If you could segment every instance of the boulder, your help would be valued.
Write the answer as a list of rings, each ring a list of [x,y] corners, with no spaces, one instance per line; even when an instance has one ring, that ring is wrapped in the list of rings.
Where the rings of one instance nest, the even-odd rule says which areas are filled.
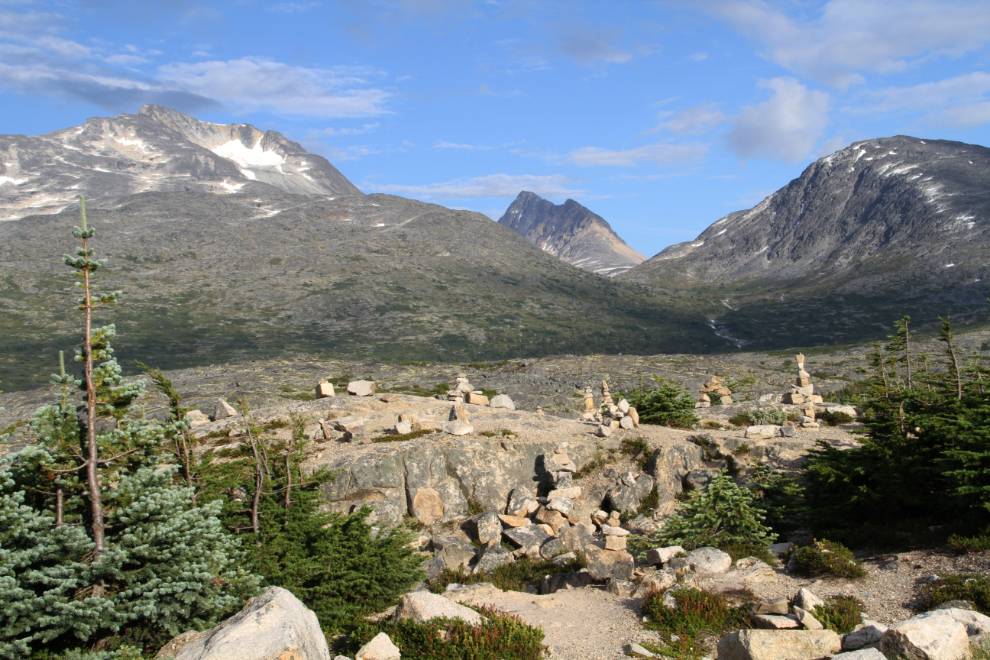
[[[776,437],[778,435],[779,427],[774,425],[755,425],[747,428],[745,434],[745,438],[749,439],[753,438],[758,439],[768,439]]]
[[[699,573],[718,574],[727,572],[733,563],[730,555],[716,548],[710,547],[703,547],[687,553],[686,559],[689,563],[692,570]]]
[[[482,394],[473,392],[468,392],[465,396],[465,401],[470,404],[477,405],[485,406],[489,405],[489,401],[488,397]]]
[[[637,589],[636,583],[626,580],[618,580],[608,579],[606,586],[606,591],[615,595],[628,598],[632,596]]]
[[[542,547],[551,537],[537,526],[531,525],[532,526],[510,528],[503,531],[502,535],[509,539],[513,543],[522,548]]]
[[[597,427],[595,434],[599,437],[609,437],[612,433],[612,429],[606,425],[602,424]]]
[[[488,405],[492,408],[498,408],[510,410],[515,410],[515,404],[509,396],[502,394],[493,397]]]
[[[566,516],[566,515],[571,513],[574,507],[573,501],[567,497],[555,496],[551,492],[551,498],[545,507],[552,511],[556,511]]]
[[[496,511],[489,511],[468,519],[462,528],[475,540],[483,544],[496,543],[500,542],[502,535],[502,525]]]
[[[386,633],[382,632],[377,635],[370,641],[359,649],[354,660],[401,660],[401,655],[399,650],[392,642]]]
[[[794,605],[803,609],[809,612],[813,612],[816,607],[825,605],[824,601],[806,588],[801,588],[794,600]]]
[[[558,535],[562,529],[570,525],[564,515],[557,511],[553,511],[546,508],[540,508],[537,512],[534,518],[539,523],[547,524],[552,528],[554,535]]]
[[[632,417],[627,415],[620,419],[620,427],[627,430],[630,430],[636,427]]]
[[[880,646],[882,653],[889,658],[904,658],[908,660],[963,660],[969,656],[969,641],[967,633],[967,626],[952,616],[952,610],[937,610],[913,617],[890,628],[883,635]]]
[[[411,433],[413,429],[413,424],[410,422],[398,422],[394,428],[394,433],[398,435],[405,435]]]
[[[396,608],[392,617],[394,621],[411,620],[417,623],[425,623],[433,618],[444,617],[452,619],[460,619],[472,625],[476,625],[482,623],[482,616],[475,611],[441,596],[427,591],[418,591],[404,595]]]
[[[605,536],[605,549],[615,551],[625,551],[627,546],[627,541],[625,537],[617,536]]]
[[[664,569],[658,571],[649,573],[643,576],[641,581],[644,592],[647,590],[652,589],[663,591],[675,585],[677,581],[677,576],[676,571],[669,569]]]
[[[156,656],[159,660],[174,658],[178,660],[268,660],[272,658],[291,657],[300,660],[330,660],[330,651],[315,614],[286,589],[274,587],[247,602],[241,611],[210,630],[180,635],[160,650]]]
[[[606,504],[613,511],[635,511],[640,505],[641,500],[650,494],[654,486],[654,480],[650,475],[644,474],[637,477],[633,477],[631,486],[626,479],[611,487],[606,495]]]
[[[868,645],[879,644],[888,627],[880,623],[867,620],[862,622],[861,626],[852,632],[845,635],[843,639],[843,650],[851,651],[860,649]]]
[[[690,489],[695,490],[703,490],[710,484],[716,472],[715,470],[701,468],[692,470],[684,477],[684,485]]]
[[[335,393],[333,384],[328,382],[325,380],[321,380],[316,387],[315,393],[317,398],[325,398],[334,397]]]
[[[680,554],[685,553],[683,547],[679,546],[668,546],[668,547],[652,549],[647,552],[647,562],[654,565],[665,564],[671,559]]]
[[[353,434],[363,433],[365,426],[367,423],[367,418],[355,416],[347,416],[333,420],[333,425],[336,430],[341,432]]]
[[[546,576],[542,579],[540,587],[540,594],[550,594],[562,589],[570,589],[584,587],[595,582],[586,568],[580,571],[571,573],[560,573]]]
[[[446,567],[456,571],[469,566],[476,556],[476,552],[474,548],[468,544],[467,547],[454,545],[445,547],[437,553],[437,558],[441,559]]]
[[[448,421],[456,421],[469,422],[470,420],[468,414],[463,406],[454,404],[451,408],[448,417]]]
[[[635,562],[633,557],[628,552],[607,550],[591,544],[585,550],[588,563],[588,572],[595,581],[603,581],[611,579],[627,580],[631,577]]]
[[[353,381],[348,383],[347,390],[348,394],[355,396],[371,396],[375,394],[376,389],[376,385],[375,381],[363,380]]]
[[[541,548],[541,555],[545,558],[552,558],[564,552],[583,552],[590,546],[595,546],[596,540],[586,526],[582,524],[576,524],[563,531],[558,537],[549,539]]]
[[[719,642],[717,648],[717,657],[721,660],[814,660],[832,656],[841,650],[841,641],[838,634],[830,630],[816,631],[792,631],[760,630],[742,630],[725,635]]]
[[[481,573],[487,573],[493,571],[500,566],[514,562],[513,554],[498,542],[495,542],[482,547],[478,554],[478,558],[472,572],[476,574]]]
[[[510,491],[506,509],[506,513],[510,515],[523,517],[528,516],[538,509],[539,505],[533,496],[531,491],[526,488],[515,488]]]
[[[215,420],[219,420],[237,416],[238,414],[235,408],[222,398],[218,398],[214,411],[213,418]]]
[[[967,629],[967,634],[971,638],[983,635],[990,636],[990,617],[974,611],[969,607],[964,608],[958,607],[949,607],[947,608],[940,606],[935,611],[948,613],[953,619],[965,625]]]
[[[448,423],[443,427],[445,432],[452,435],[459,436],[467,435],[474,432],[473,426],[466,422],[460,420],[456,420]]]

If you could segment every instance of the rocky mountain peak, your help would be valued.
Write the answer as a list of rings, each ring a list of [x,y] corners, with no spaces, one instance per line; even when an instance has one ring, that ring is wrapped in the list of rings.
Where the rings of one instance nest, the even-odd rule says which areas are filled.
[[[561,205],[557,205],[529,191],[522,191],[512,203],[498,222],[512,229],[545,251],[577,267],[608,276],[614,276],[624,272],[647,259],[628,246],[612,229],[608,222],[573,199],[568,199]]]
[[[166,107],[146,105],[135,115],[125,114],[109,118],[89,118],[84,125],[37,136],[0,135],[0,155],[3,165],[0,175],[0,220],[12,220],[30,215],[55,213],[77,202],[80,193],[95,201],[144,192],[202,191],[222,194],[245,192],[262,195],[279,192],[322,195],[360,194],[359,190],[323,157],[309,153],[298,144],[273,131],[264,132],[248,124],[219,125],[198,120]]]

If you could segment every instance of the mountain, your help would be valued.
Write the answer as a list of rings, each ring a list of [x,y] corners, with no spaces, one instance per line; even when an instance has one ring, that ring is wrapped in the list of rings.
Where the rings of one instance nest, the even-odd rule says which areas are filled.
[[[512,229],[545,251],[574,266],[606,276],[613,277],[630,269],[644,261],[646,257],[633,250],[613,231],[608,222],[572,199],[567,199],[563,205],[556,205],[531,192],[522,191],[497,222]]]
[[[623,275],[622,279],[683,289],[705,290],[725,307],[718,319],[728,331],[763,345],[768,335],[801,325],[803,335],[821,343],[865,337],[878,323],[889,329],[893,319],[912,310],[929,318],[950,313],[963,320],[985,318],[990,282],[990,149],[977,145],[899,136],[858,142],[810,165],[801,175],[750,210],[735,212],[716,221],[693,241],[671,246]],[[833,319],[809,330],[809,314],[818,322]]]
[[[315,355],[396,361],[480,361],[555,354],[693,352],[727,351],[733,345],[715,334],[690,300],[581,271],[542,251],[511,230],[481,215],[387,195],[307,196],[276,192],[264,197],[239,193],[220,195],[196,191],[148,192],[87,203],[89,224],[98,232],[90,244],[109,265],[95,275],[98,290],[123,290],[122,303],[98,310],[96,323],[115,323],[120,337],[113,343],[124,368],[133,371],[135,358],[163,368],[189,367],[268,357]],[[59,352],[78,344],[81,318],[74,305],[79,293],[60,255],[74,251],[71,226],[79,224],[79,204],[56,213],[0,223],[0,378],[6,391],[45,383]]]
[[[274,131],[263,132],[247,124],[221,125],[200,121],[168,108],[146,104],[136,115],[125,114],[110,118],[89,118],[84,125],[38,136],[0,135],[0,216],[0,220],[13,220],[31,215],[57,213],[77,202],[80,193],[95,201],[144,192],[175,192],[196,191],[223,194],[241,192],[261,195],[276,192],[323,195],[361,193],[332,164]]]

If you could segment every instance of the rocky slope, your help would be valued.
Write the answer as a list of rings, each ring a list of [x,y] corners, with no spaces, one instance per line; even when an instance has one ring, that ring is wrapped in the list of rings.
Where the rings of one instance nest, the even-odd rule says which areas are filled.
[[[530,192],[522,191],[498,222],[514,230],[545,251],[577,267],[610,277],[623,273],[647,259],[630,247],[612,230],[607,221],[572,199],[567,199],[563,205],[557,205]]]
[[[240,192],[262,195],[278,192],[324,195],[361,193],[332,164],[274,131],[263,132],[247,124],[220,125],[201,121],[160,106],[146,105],[135,115],[124,114],[110,118],[89,118],[84,125],[37,136],[0,135],[0,220],[14,220],[31,215],[56,213],[77,202],[80,193],[95,201],[143,192],[180,192],[195,191],[225,194]]]
[[[715,222],[694,241],[671,246],[621,277],[627,280],[706,290],[726,307],[722,322],[732,333],[760,344],[758,324],[785,324],[806,315],[810,308],[834,307],[840,328],[848,326],[851,318],[861,332],[880,316],[886,326],[901,314],[928,308],[928,317],[953,313],[958,319],[983,314],[990,287],[990,268],[985,257],[990,249],[990,149],[976,145],[900,136],[859,142],[813,163],[799,177],[748,211],[737,211]],[[818,307],[801,303],[816,298]]]
[[[98,322],[116,322],[120,337],[114,344],[128,369],[133,358],[170,368],[301,353],[379,358],[399,362],[415,360],[485,360],[564,353],[619,352],[642,353],[725,350],[732,345],[715,335],[689,302],[579,270],[546,253],[513,232],[481,215],[385,195],[316,196],[148,192],[88,206],[90,225],[98,231],[92,245],[110,264],[96,276],[102,290],[124,290],[123,303],[100,311]],[[44,383],[59,350],[72,348],[81,322],[73,308],[77,293],[60,256],[75,249],[70,227],[79,223],[78,206],[59,213],[0,223],[0,363],[0,376],[6,389]]]

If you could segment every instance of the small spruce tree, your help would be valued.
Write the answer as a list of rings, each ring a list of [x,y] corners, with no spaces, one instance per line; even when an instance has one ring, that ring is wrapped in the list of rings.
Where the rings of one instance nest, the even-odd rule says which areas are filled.
[[[736,484],[724,469],[718,471],[706,489],[693,490],[675,514],[669,518],[660,533],[660,541],[671,545],[680,545],[688,550],[709,546],[715,547],[738,546],[767,546],[775,541],[776,536],[764,522],[766,518],[764,511],[757,504],[757,499],[753,492]]]

